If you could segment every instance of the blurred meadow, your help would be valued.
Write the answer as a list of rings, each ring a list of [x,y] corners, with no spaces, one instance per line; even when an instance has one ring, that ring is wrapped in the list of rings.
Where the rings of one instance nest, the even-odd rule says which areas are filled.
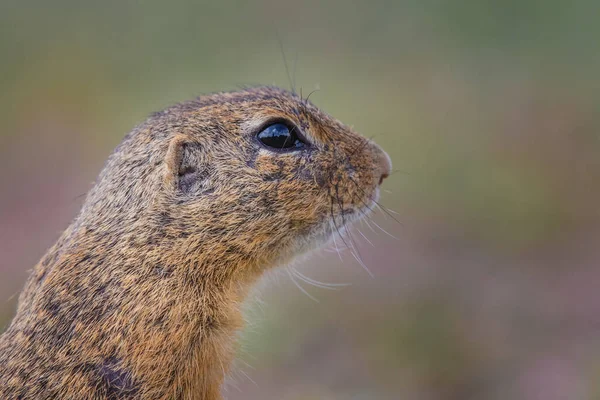
[[[600,399],[600,23],[600,1],[523,0],[489,1],[466,0],[274,1],[233,2],[128,0],[80,1],[0,0],[0,330],[7,326],[28,273],[76,214],[109,153],[129,130],[155,110],[206,93],[262,83],[290,88],[278,35],[297,85],[305,94],[319,87],[311,101],[388,150],[396,170],[385,184],[381,203],[399,214],[376,213],[372,219],[395,239],[372,224],[358,223],[354,235],[373,279],[348,252],[322,251],[297,266],[301,272],[315,280],[352,285],[333,292],[301,283],[317,303],[296,287],[284,271],[270,273],[248,305],[239,359],[225,392],[227,399],[339,400]]]

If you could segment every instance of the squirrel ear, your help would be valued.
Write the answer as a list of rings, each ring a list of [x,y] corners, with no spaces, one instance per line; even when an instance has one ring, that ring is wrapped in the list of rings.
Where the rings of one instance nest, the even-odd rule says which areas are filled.
[[[183,135],[177,135],[170,141],[165,160],[166,166],[166,170],[165,183],[172,188],[186,193],[191,191],[202,180],[202,175],[200,172],[200,145],[189,140],[189,138]]]

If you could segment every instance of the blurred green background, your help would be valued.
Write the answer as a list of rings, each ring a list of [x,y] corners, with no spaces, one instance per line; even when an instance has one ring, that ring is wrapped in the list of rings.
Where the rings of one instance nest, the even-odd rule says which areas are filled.
[[[278,37],[303,93],[319,88],[310,100],[389,151],[397,171],[386,181],[382,204],[397,212],[398,223],[380,212],[373,219],[397,240],[362,223],[356,227],[373,243],[373,247],[355,230],[363,259],[374,275],[372,279],[346,250],[341,261],[334,252],[322,251],[298,268],[313,279],[353,285],[334,292],[304,285],[318,303],[297,289],[285,273],[270,273],[246,311],[249,320],[236,368],[226,388],[227,399],[343,400],[374,399],[600,399],[600,81],[600,1],[531,0],[481,1],[472,0],[282,1],[233,2],[124,0],[86,1],[1,0],[0,7],[0,326],[5,327],[14,313],[16,297],[32,267],[74,217],[107,156],[129,130],[151,112],[204,93],[260,83],[289,87]]]

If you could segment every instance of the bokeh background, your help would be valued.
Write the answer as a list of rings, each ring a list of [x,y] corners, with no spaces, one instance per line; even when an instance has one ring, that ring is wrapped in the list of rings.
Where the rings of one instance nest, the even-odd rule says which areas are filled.
[[[383,146],[393,158],[395,173],[385,182],[382,204],[398,214],[376,213],[373,220],[395,239],[373,225],[359,224],[353,234],[373,278],[347,252],[322,251],[297,268],[310,278],[352,285],[332,292],[301,283],[318,303],[298,289],[285,272],[273,273],[262,283],[257,298],[249,302],[238,364],[225,392],[228,399],[342,400],[375,399],[457,400],[462,399],[600,399],[600,78],[600,2],[592,0],[468,0],[274,1],[237,2],[122,0],[87,1],[1,0],[0,9],[0,327],[5,327],[14,313],[16,298],[31,268],[74,217],[107,156],[129,130],[151,112],[204,93],[257,84],[289,86],[281,48],[287,56],[290,73],[305,94],[318,87],[310,100]]]

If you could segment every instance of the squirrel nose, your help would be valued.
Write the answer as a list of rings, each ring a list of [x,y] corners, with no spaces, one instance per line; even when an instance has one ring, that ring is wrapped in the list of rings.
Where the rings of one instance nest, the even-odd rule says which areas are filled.
[[[389,174],[385,173],[383,173],[380,177],[379,181],[379,185],[382,185],[383,181],[388,177],[389,177]]]
[[[379,158],[378,160],[379,164],[379,174],[380,172],[379,181],[379,185],[383,184],[384,179],[388,178],[391,173],[392,165],[391,159],[387,153],[380,148],[378,148]]]

